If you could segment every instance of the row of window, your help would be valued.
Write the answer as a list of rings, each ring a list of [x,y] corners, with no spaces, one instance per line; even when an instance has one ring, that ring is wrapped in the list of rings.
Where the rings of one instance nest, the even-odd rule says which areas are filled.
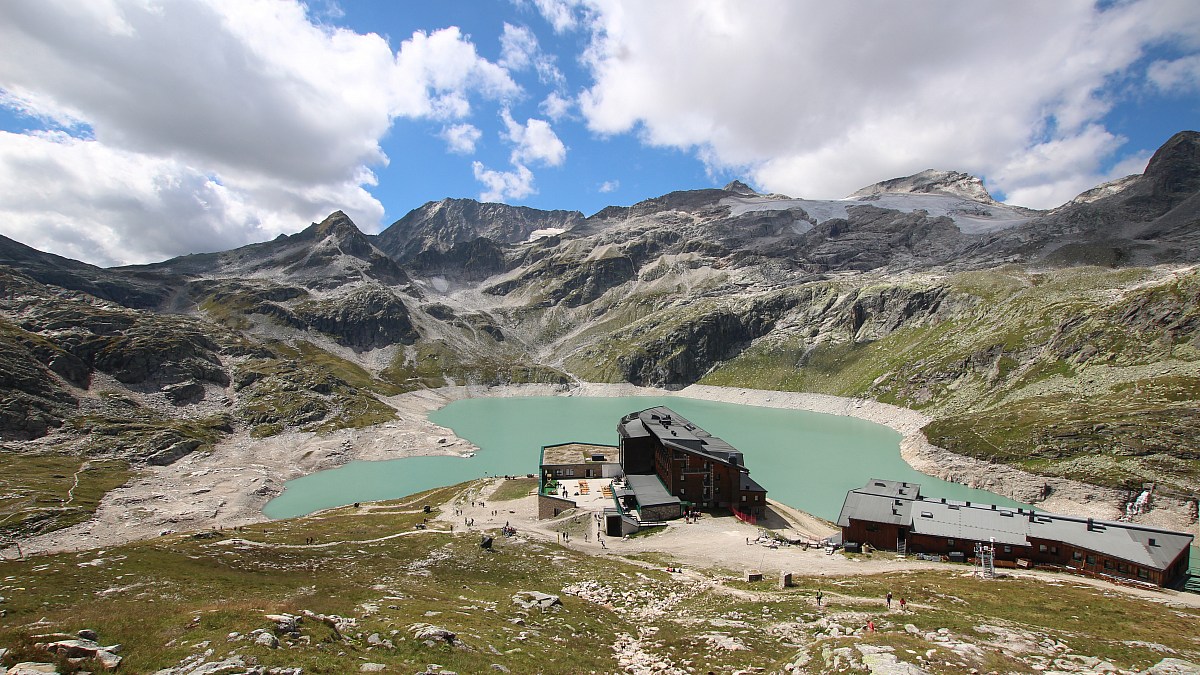
[[[1103,562],[1103,567],[1106,571],[1111,572],[1115,571],[1119,573],[1128,575],[1135,573],[1139,578],[1148,580],[1150,576],[1149,570],[1122,562],[1105,559]],[[1077,562],[1083,561],[1088,566],[1097,566],[1097,556],[1094,554],[1084,554],[1078,550],[1073,553],[1073,560]]]

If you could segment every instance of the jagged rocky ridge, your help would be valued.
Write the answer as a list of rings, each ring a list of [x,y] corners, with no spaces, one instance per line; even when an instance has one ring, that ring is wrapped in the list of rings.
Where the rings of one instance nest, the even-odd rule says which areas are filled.
[[[1091,190],[1058,209],[1042,212],[996,203],[976,178],[934,170],[864,188],[845,200],[819,201],[758,194],[744,184],[672,193],[592,215],[453,200],[425,204],[377,235],[365,235],[340,211],[294,235],[219,253],[186,256],[150,265],[103,270],[0,239],[0,339],[5,343],[0,424],[10,452],[36,437],[53,446],[77,447],[81,430],[153,427],[119,451],[116,443],[95,450],[167,459],[183,448],[201,448],[235,427],[269,435],[290,427],[315,430],[378,423],[391,414],[378,395],[450,383],[569,382],[572,377],[670,387],[700,382],[866,396],[921,409],[938,418],[929,433],[956,451],[1111,485],[1154,480],[1184,491],[1197,489],[1200,428],[1193,411],[1200,392],[1197,263],[1200,249],[1200,134],[1182,131],[1155,153],[1144,174]]]

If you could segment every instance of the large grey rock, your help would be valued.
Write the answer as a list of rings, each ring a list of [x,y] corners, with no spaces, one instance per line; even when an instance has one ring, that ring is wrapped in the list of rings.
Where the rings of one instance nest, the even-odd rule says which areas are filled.
[[[409,629],[415,639],[420,641],[437,642],[443,642],[449,644],[454,644],[458,638],[455,633],[444,628],[424,623],[415,623],[410,626]]]
[[[528,609],[538,608],[544,610],[562,604],[559,596],[535,591],[521,591],[514,595],[512,599],[513,603]]]
[[[22,662],[15,665],[7,671],[7,675],[39,675],[54,674],[58,672],[56,666],[53,664],[30,662]]]
[[[1165,658],[1155,665],[1144,671],[1144,675],[1193,675],[1200,672],[1200,664],[1181,659],[1173,658]]]
[[[60,640],[45,644],[45,649],[49,652],[68,659],[93,658],[101,662],[107,669],[112,670],[118,667],[122,659],[107,647],[103,647],[92,639],[74,639]]]
[[[274,649],[279,646],[279,641],[273,634],[263,632],[259,634],[254,640],[255,645],[265,646],[269,648]]]

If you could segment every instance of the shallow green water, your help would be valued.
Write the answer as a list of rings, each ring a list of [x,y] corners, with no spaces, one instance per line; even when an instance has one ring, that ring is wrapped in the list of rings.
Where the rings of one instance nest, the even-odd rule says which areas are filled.
[[[899,456],[900,434],[884,426],[847,417],[672,397],[587,398],[583,397],[520,397],[516,398],[480,398],[457,401],[429,415],[431,420],[481,448],[475,458],[419,457],[379,462],[356,462],[287,482],[286,491],[266,505],[263,513],[274,518],[292,517],[355,502],[395,498],[436,487],[490,475],[537,473],[541,446],[572,441],[617,445],[616,423],[623,414],[665,404],[713,435],[721,437],[743,452],[752,477],[767,489],[769,497],[827,519],[835,519],[848,490],[864,485],[872,477],[921,483],[924,495],[1014,506],[1019,504],[1005,497],[932,478],[913,470]]]

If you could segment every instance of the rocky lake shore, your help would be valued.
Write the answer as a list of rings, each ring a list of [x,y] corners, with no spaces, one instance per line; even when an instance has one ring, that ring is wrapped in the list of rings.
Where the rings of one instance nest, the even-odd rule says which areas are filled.
[[[148,466],[129,483],[107,495],[91,521],[19,542],[25,554],[103,547],[160,536],[165,532],[229,528],[267,520],[261,509],[293,479],[355,460],[371,461],[430,455],[467,456],[479,448],[428,420],[428,414],[455,400],[484,396],[507,397],[553,395],[605,397],[628,396],[673,396],[848,416],[884,425],[901,434],[901,456],[917,470],[942,479],[992,491],[1055,512],[1113,520],[1124,513],[1125,492],[1058,478],[1049,478],[955,454],[930,444],[920,430],[930,419],[916,411],[868,400],[815,394],[694,385],[675,391],[624,384],[582,383],[573,386],[532,384],[489,387],[461,386],[416,391],[383,399],[399,413],[395,420],[370,427],[322,434],[290,432],[258,440],[239,433],[208,452],[195,453],[165,467]],[[1151,509],[1137,517],[1138,522],[1166,528],[1197,531],[1184,502],[1158,498]],[[16,556],[15,546],[3,551],[6,557]]]

